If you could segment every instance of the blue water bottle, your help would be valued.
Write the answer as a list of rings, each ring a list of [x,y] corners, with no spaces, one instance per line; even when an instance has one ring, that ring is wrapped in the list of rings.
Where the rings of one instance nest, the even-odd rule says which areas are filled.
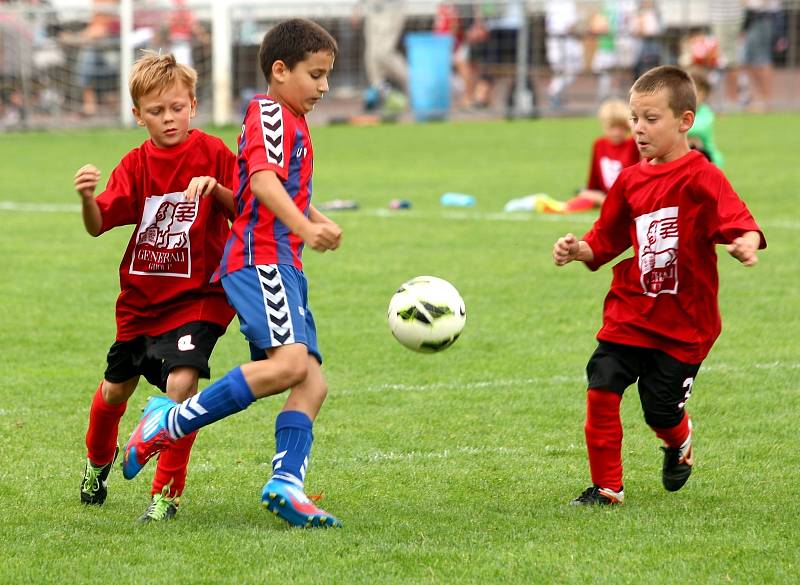
[[[476,200],[474,196],[462,193],[448,192],[441,195],[440,202],[443,206],[466,207],[474,206],[476,204]]]

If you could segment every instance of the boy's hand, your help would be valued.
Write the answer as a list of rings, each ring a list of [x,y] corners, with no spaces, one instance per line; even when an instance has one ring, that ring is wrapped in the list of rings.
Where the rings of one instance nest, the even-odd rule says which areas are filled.
[[[579,241],[573,234],[569,233],[558,239],[554,245],[553,250],[553,257],[554,263],[558,266],[562,266],[576,259],[580,248]]]
[[[218,183],[215,177],[207,176],[202,176],[200,177],[193,177],[184,193],[186,200],[192,202],[201,197],[204,197],[212,194]]]
[[[88,164],[80,168],[77,172],[74,179],[74,183],[76,190],[82,199],[88,199],[93,197],[95,189],[99,181],[101,173],[94,165]]]
[[[735,258],[741,262],[744,266],[752,266],[756,264],[758,260],[757,254],[758,242],[754,242],[752,237],[748,237],[749,233],[745,235],[734,239],[732,243],[726,246],[727,251]]]
[[[338,248],[341,242],[342,232],[338,225],[331,221],[323,222],[310,222],[309,220],[303,233],[299,234],[306,244],[317,252],[324,252],[328,250],[334,250]]]

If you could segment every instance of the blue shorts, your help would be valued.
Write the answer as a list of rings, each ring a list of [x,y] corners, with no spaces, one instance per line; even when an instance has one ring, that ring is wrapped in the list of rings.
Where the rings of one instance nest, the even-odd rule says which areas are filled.
[[[246,267],[222,277],[221,282],[231,305],[236,310],[240,323],[240,329],[250,344],[252,360],[266,359],[266,349],[296,343],[305,344],[309,353],[322,364],[322,357],[318,349],[316,330],[313,316],[308,306],[307,281],[302,271],[290,265],[279,265],[272,264]]]

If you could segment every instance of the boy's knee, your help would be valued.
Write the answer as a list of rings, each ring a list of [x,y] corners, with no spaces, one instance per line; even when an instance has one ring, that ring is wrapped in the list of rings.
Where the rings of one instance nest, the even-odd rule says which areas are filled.
[[[103,400],[109,404],[120,404],[128,400],[135,390],[138,378],[134,378],[124,382],[117,383],[106,380],[103,381],[102,390]]]
[[[299,351],[298,348],[292,347],[290,351],[285,351],[277,353],[269,358],[278,363],[281,370],[281,377],[284,381],[287,388],[293,387],[303,382],[306,378],[308,374],[308,360],[305,346],[301,346],[304,351]]]
[[[179,367],[171,370],[167,378],[166,391],[169,398],[177,402],[180,402],[196,394],[198,386],[199,374],[195,368],[189,367]]]

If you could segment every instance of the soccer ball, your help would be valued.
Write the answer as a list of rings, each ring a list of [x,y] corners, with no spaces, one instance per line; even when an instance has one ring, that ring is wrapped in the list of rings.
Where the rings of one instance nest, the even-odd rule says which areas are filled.
[[[432,353],[441,351],[452,345],[458,338],[464,326],[466,318],[465,303],[454,286],[445,280],[431,276],[419,276],[402,284],[389,302],[388,320],[391,331],[395,338],[406,347],[412,350],[425,353]]]

